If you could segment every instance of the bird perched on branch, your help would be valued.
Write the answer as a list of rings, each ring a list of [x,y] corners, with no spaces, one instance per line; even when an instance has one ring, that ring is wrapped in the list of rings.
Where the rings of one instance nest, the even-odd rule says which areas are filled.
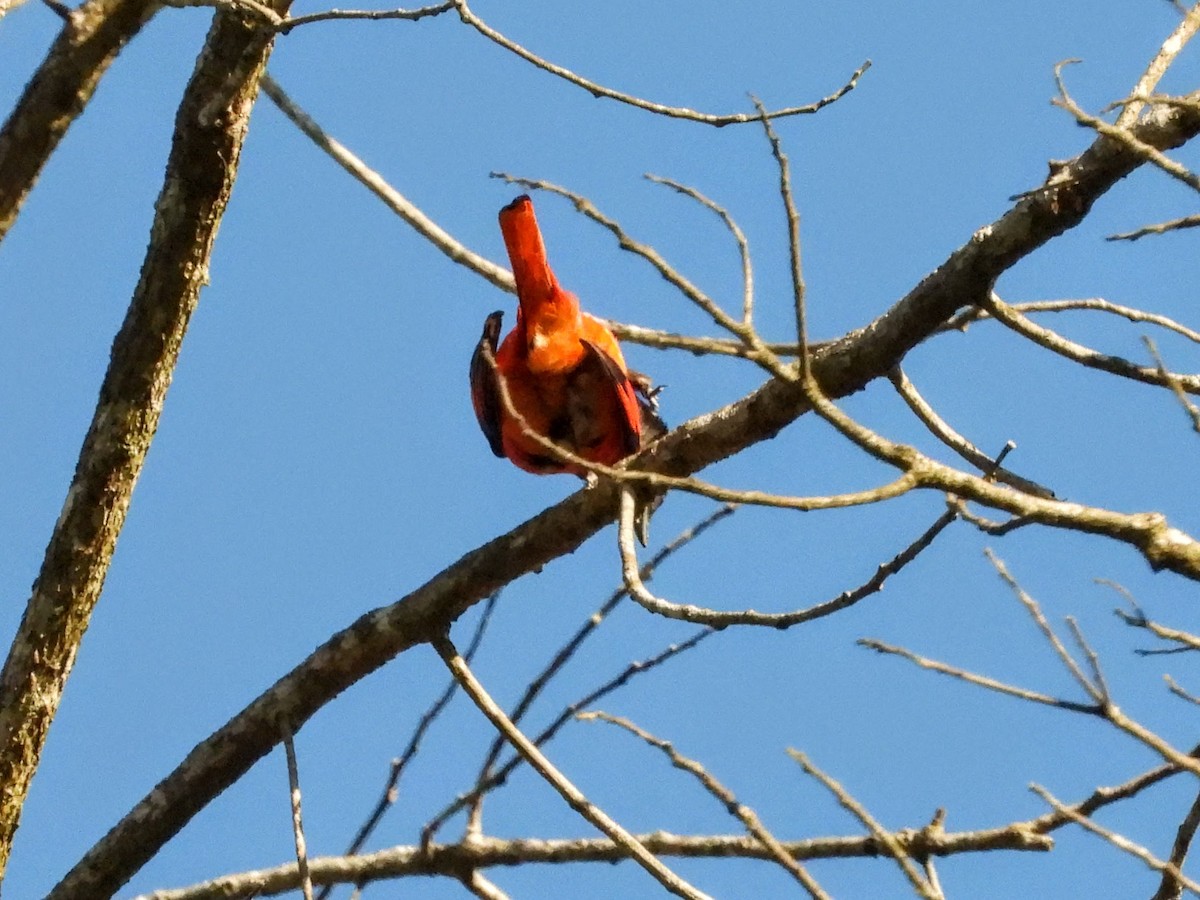
[[[569,472],[586,478],[587,469],[560,459],[527,434],[502,399],[497,378],[501,376],[514,409],[533,431],[587,461],[611,466],[667,431],[655,410],[655,393],[646,377],[628,369],[615,336],[600,320],[581,310],[578,299],[560,286],[550,267],[530,197],[521,195],[499,211],[499,224],[512,267],[518,298],[516,327],[500,342],[502,311],[494,312],[487,318],[469,369],[473,404],[480,425],[496,457],[506,457],[522,470],[538,474]],[[485,359],[485,347],[494,358],[494,367]]]

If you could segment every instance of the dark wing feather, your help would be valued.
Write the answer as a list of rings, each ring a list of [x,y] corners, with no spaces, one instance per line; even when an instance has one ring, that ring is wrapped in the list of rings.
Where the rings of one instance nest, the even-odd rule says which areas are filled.
[[[670,430],[658,413],[657,395],[662,391],[663,386],[653,386],[649,377],[642,373],[630,369],[628,377],[635,389],[639,404],[641,420],[641,443],[644,448],[665,435]]]
[[[485,346],[490,352],[494,361],[499,342],[503,314],[501,310],[489,315],[485,321],[482,333],[471,360],[470,369],[470,381],[472,401],[478,422],[494,454],[498,457],[505,457],[501,436],[501,421],[502,403],[498,387],[496,370],[488,362],[484,355]]]
[[[639,403],[634,386],[616,361],[596,345],[586,340],[581,341],[588,355],[580,365],[593,367],[603,375],[602,380],[613,388],[623,414],[620,418],[621,436],[624,455],[631,455],[641,448],[640,430],[642,418]]]

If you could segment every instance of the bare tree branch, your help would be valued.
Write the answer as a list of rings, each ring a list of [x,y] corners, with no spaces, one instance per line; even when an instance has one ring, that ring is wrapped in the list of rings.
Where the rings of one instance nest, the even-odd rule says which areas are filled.
[[[336,161],[346,171],[375,194],[403,220],[455,263],[466,266],[503,290],[514,292],[515,286],[510,273],[502,267],[471,251],[451,236],[340,143],[328,135],[297,105],[293,102],[268,73],[262,79],[262,90],[282,112],[309,138]]]
[[[430,640],[430,635],[500,586],[573,549],[613,519],[619,498],[616,486],[601,484],[578,493],[519,527],[472,552],[393,605],[368,614],[329,641],[200,745],[77,864],[56,889],[56,900],[112,892],[192,816],[273,747],[278,738],[271,725],[283,711],[297,727],[342,690],[414,644]],[[826,396],[841,397],[888,373],[913,346],[932,335],[963,306],[984,302],[1000,274],[1045,243],[1081,222],[1094,202],[1144,161],[1125,146],[1101,138],[1062,168],[1060,177],[1020,200],[996,222],[982,228],[892,308],[866,326],[814,353],[813,372]],[[746,398],[680,426],[630,463],[668,474],[687,475],[773,435],[811,408],[803,386],[773,378]],[[1141,548],[1153,566],[1200,578],[1200,557],[1188,563],[1192,542],[1155,516],[1126,517],[1102,512],[1087,529],[1123,534]],[[1140,140],[1162,149],[1182,144],[1200,132],[1200,114],[1185,108],[1157,107],[1132,129]],[[1048,526],[1066,522],[1082,508],[1028,497],[1017,503],[1000,486],[988,485],[987,502],[1017,514],[1030,514]]]
[[[418,752],[425,734],[448,704],[458,689],[458,682],[451,677],[447,686],[420,718],[408,743],[401,755],[393,760],[389,768],[389,775],[379,799],[364,823],[356,833],[344,855],[351,856],[359,853],[386,813],[395,803],[399,797],[398,784],[408,765]],[[487,599],[464,656],[468,663],[473,659],[481,643],[500,595],[499,590]],[[317,900],[325,900],[331,890],[327,885],[319,894]]]
[[[693,648],[714,634],[714,629],[701,629],[684,641],[670,646],[651,658],[632,662],[618,675],[569,705],[545,728],[533,740],[534,744],[541,747],[555,736],[581,710],[625,685],[635,676],[649,672],[674,657]],[[461,794],[430,820],[422,830],[421,847],[432,846],[433,836],[453,815],[475,803],[487,792],[504,783],[512,772],[524,762],[523,757],[515,753],[509,759],[482,777],[471,790]]]
[[[731,124],[743,124],[759,119],[758,113],[712,114],[699,112],[687,108],[666,106],[608,88],[581,76],[564,67],[556,65],[536,55],[489,26],[470,9],[465,0],[455,0],[455,4],[463,21],[485,37],[540,69],[586,90],[595,97],[606,97],[659,115],[689,120],[719,127]],[[856,87],[858,81],[872,65],[868,59],[852,75],[848,81],[833,93],[811,104],[772,111],[767,114],[773,118],[815,113],[836,101]]]
[[[1121,850],[1140,859],[1150,867],[1175,881],[1194,893],[1200,893],[1200,883],[1195,882],[1185,876],[1171,863],[1157,859],[1145,848],[1114,832],[1099,825],[1093,820],[1076,812],[1065,806],[1041,786],[1034,784],[1030,788],[1056,810],[1066,815],[1083,828],[1103,838]]]
[[[605,622],[610,614],[629,594],[623,586],[611,594],[605,602],[588,618],[553,656],[547,664],[528,684],[510,715],[513,723],[520,723],[536,699],[550,682],[576,654],[585,641]],[[646,580],[651,579],[660,565],[681,549],[703,534],[716,524],[734,513],[738,508],[730,503],[719,508],[663,546],[640,570],[639,575]],[[489,781],[495,764],[505,744],[503,736],[498,736],[489,748],[477,778],[477,789]],[[483,795],[482,790],[474,796],[470,816],[469,830],[479,831],[478,822]],[[436,829],[428,827],[424,833],[424,841],[430,840]],[[642,663],[639,671],[658,663]],[[534,742],[541,746],[542,740],[540,735]]]
[[[664,865],[629,833],[597,806],[590,802],[575,785],[559,772],[528,738],[523,735],[486,692],[447,637],[440,635],[432,639],[434,647],[463,689],[480,710],[539,774],[552,786],[573,809],[622,848],[670,893],[691,900],[705,900],[707,896],[682,879]]]
[[[580,862],[617,863],[628,859],[624,849],[605,838],[508,840],[481,837],[464,844],[399,847],[355,857],[311,858],[310,865],[315,884],[370,882],[399,877],[442,875],[455,878],[476,868],[525,864]],[[914,858],[1000,850],[1047,853],[1054,846],[1051,838],[1021,828],[1006,828],[934,834],[925,829],[907,829],[892,835]],[[273,868],[229,875],[189,887],[148,893],[135,900],[225,900],[232,896],[270,896],[297,889],[298,883],[295,862]],[[688,858],[715,859],[735,858],[771,860],[770,854],[756,838],[744,835],[718,835],[680,836],[659,831],[635,837],[655,855]],[[882,848],[874,836],[855,835],[780,842],[786,853],[797,860],[875,858]]]
[[[692,604],[675,603],[651,594],[639,575],[634,542],[636,503],[631,492],[624,490],[622,496],[618,540],[623,576],[628,593],[642,607],[655,614],[722,629],[733,625],[746,625],[787,628],[837,612],[880,590],[886,580],[914,559],[957,517],[956,511],[948,510],[911,544],[890,560],[880,565],[868,581],[852,590],[844,591],[835,598],[798,610],[779,613],[765,613],[752,609],[730,610],[714,610]]]
[[[1053,499],[1056,495],[1047,488],[1004,469],[946,423],[925,400],[900,367],[889,372],[889,379],[907,405],[932,434],[970,463],[996,480],[1029,494],[1047,499]],[[1016,447],[1010,443],[1008,447]]]
[[[840,805],[867,827],[872,835],[895,861],[918,895],[929,900],[939,900],[938,894],[915,867],[909,857],[909,851],[871,815],[869,811],[838,782],[819,768],[801,751],[789,748],[787,752],[801,767],[808,774],[825,786],[836,798]]]
[[[68,129],[89,102],[102,76],[123,48],[160,7],[156,0],[88,0],[67,16],[61,31],[0,131],[0,242],[14,223],[23,203],[36,182],[43,167]],[[5,10],[0,3],[0,18]]]
[[[1185,14],[1184,18],[1172,33],[1163,43],[1130,94],[1137,95],[1147,95],[1153,93],[1162,77],[1178,55],[1200,28],[1200,2]],[[1125,129],[1136,123],[1141,112],[1140,104],[1135,103],[1126,106],[1116,123],[1117,127]]]
[[[1163,234],[1171,231],[1188,229],[1200,226],[1200,214],[1186,216],[1160,223],[1143,226],[1132,231],[1113,234],[1105,239],[1111,241],[1126,240],[1133,241],[1145,236]]]
[[[743,285],[742,322],[749,327],[753,320],[754,290],[753,270],[747,241],[743,231],[725,208],[695,189],[671,179],[647,173],[644,177],[654,183],[666,186],[695,200],[720,217],[737,244],[741,264]]]
[[[1177,375],[1168,370],[1153,340],[1143,335],[1143,341],[1155,361],[1160,375],[1165,381],[1176,397],[1184,411],[1189,416],[1194,431],[1200,435],[1200,408],[1189,400]]]
[[[1165,316],[1111,302],[1102,298],[1092,298],[1036,301],[1008,304],[1009,308],[1021,314],[1075,311],[1098,311],[1112,314],[1136,323],[1145,322],[1157,325],[1180,335],[1195,343],[1200,343],[1200,333]],[[976,305],[955,314],[946,324],[945,329],[964,330],[973,322],[992,318],[987,309]]]
[[[1037,324],[1016,311],[993,294],[984,304],[993,317],[1008,327],[1042,347],[1084,366],[1160,387],[1170,387],[1174,384],[1190,393],[1200,394],[1200,375],[1163,374],[1156,368],[1136,365],[1122,358],[1101,353],[1063,337],[1055,332]]]
[[[561,840],[501,840],[480,835],[469,843],[394,848],[358,857],[319,858],[309,861],[315,882],[329,886],[346,883],[360,883],[398,877],[440,875],[458,877],[484,867],[530,863],[579,862],[615,862],[624,858],[622,849],[607,839]],[[1037,818],[997,828],[951,833],[929,827],[917,830],[906,829],[893,835],[915,859],[997,850],[1049,851],[1053,842],[1045,835],[1072,822],[1068,811],[1053,810]],[[153,892],[139,900],[217,900],[231,896],[266,896],[296,889],[300,881],[295,863],[272,869],[228,875],[188,888]],[[717,858],[770,859],[770,855],[757,841],[742,837],[703,835],[681,837],[660,832],[637,837],[657,855]],[[873,836],[863,837],[826,837],[780,843],[786,853],[797,860],[867,857],[879,855],[880,848]],[[1128,799],[1182,771],[1173,765],[1161,765],[1117,786],[1099,788],[1084,800],[1071,805],[1068,810],[1087,816],[1104,807]]]
[[[1066,700],[1015,686],[941,662],[921,656],[904,648],[891,645],[876,639],[864,638],[857,640],[857,644],[882,654],[899,656],[922,668],[952,677],[993,691],[1040,704],[1100,716],[1100,711],[1095,704],[1085,704]]]
[[[453,0],[445,2],[413,9],[373,10],[347,10],[333,9],[284,19],[277,27],[280,33],[286,34],[299,26],[318,22],[336,20],[366,20],[370,21],[395,20],[418,21],[423,18],[436,16],[449,11],[454,8]]]
[[[297,863],[297,869],[303,900],[313,900],[313,887],[308,862],[307,850],[302,819],[301,792],[293,736],[286,723],[281,723],[282,739],[284,745],[289,786],[292,823]]]
[[[671,743],[656,737],[627,719],[598,711],[579,713],[578,718],[583,721],[599,720],[615,725],[628,731],[648,744],[664,752],[674,766],[694,776],[710,794],[720,801],[725,808],[741,822],[749,833],[760,841],[770,854],[805,890],[815,900],[829,900],[829,896],[812,877],[786,850],[772,833],[766,828],[753,810],[738,801],[735,795],[698,762],[679,753]]]
[[[114,343],[92,423],[85,437],[74,476],[0,680],[0,872],[4,871],[26,792],[94,606],[98,600],[134,488],[156,428],[184,335],[207,277],[211,248],[234,181],[259,76],[270,50],[270,36],[219,13],[179,109],[171,152],[151,231],[150,244],[126,317]]]
[[[1200,824],[1200,794],[1198,794],[1178,829],[1169,860],[1169,868],[1163,868],[1161,883],[1151,900],[1178,900],[1182,894],[1183,885],[1177,874],[1182,871],[1182,867],[1197,829]]]
[[[1129,123],[1135,120],[1141,107],[1137,102],[1126,106],[1116,125],[1111,125],[1098,117],[1089,115],[1078,106],[1066,90],[1061,71],[1063,65],[1079,62],[1079,60],[1067,60],[1055,66],[1055,79],[1061,96],[1052,102],[1071,113],[1081,125],[1091,128],[1104,136],[1122,143],[1171,176],[1200,192],[1200,178],[1153,146],[1137,139],[1122,122]],[[1200,22],[1200,14],[1188,17]]]

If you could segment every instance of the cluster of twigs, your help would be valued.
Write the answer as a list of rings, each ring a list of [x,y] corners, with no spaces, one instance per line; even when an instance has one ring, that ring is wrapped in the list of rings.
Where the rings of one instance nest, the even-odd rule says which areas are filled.
[[[748,124],[762,128],[778,169],[790,251],[796,341],[768,343],[755,328],[755,290],[749,245],[730,211],[692,187],[652,177],[715,213],[736,243],[743,272],[739,316],[730,313],[654,250],[581,195],[543,181],[497,176],[566,198],[704,312],[723,337],[681,335],[613,322],[619,338],[653,347],[738,356],[760,367],[768,381],[749,397],[679,427],[645,452],[613,468],[589,464],[527,429],[549,452],[595,473],[597,484],[471,553],[392,606],[369,613],[330,640],[212,736],[204,741],[63,878],[52,897],[91,897],[112,894],[202,807],[279,742],[287,749],[298,862],[277,869],[237,874],[152,897],[194,898],[283,891],[433,873],[455,878],[477,897],[505,896],[483,871],[516,861],[634,860],[672,894],[705,897],[663,862],[670,856],[739,856],[772,861],[812,897],[828,896],[802,862],[823,857],[880,855],[891,858],[917,896],[942,897],[935,857],[996,849],[1048,851],[1051,832],[1073,822],[1092,830],[1161,873],[1160,897],[1199,888],[1180,871],[1200,815],[1198,799],[1166,861],[1095,824],[1091,814],[1178,773],[1200,774],[1198,752],[1178,750],[1113,703],[1097,654],[1071,619],[1074,655],[998,560],[993,560],[1085,695],[1072,701],[1003,683],[872,639],[863,646],[1019,699],[1097,717],[1158,753],[1164,765],[1069,805],[1036,788],[1052,810],[1037,818],[972,832],[945,832],[942,812],[921,828],[889,830],[845,788],[796,750],[792,757],[862,823],[866,835],[783,841],[706,768],[635,724],[588,706],[734,624],[788,628],[842,610],[872,595],[958,519],[994,534],[1033,524],[1102,536],[1134,548],[1152,565],[1200,581],[1200,543],[1155,513],[1125,513],[1059,500],[1052,490],[1001,466],[1012,445],[992,459],[935,412],[900,368],[907,351],[939,332],[988,320],[1080,365],[1170,390],[1200,433],[1200,376],[1172,372],[1149,343],[1153,366],[1099,352],[1034,321],[1030,316],[1071,309],[1096,311],[1161,326],[1200,344],[1200,333],[1168,318],[1095,299],[1009,305],[992,290],[998,276],[1027,254],[1081,221],[1094,201],[1129,172],[1146,163],[1198,191],[1200,179],[1165,153],[1200,133],[1200,93],[1179,97],[1156,94],[1159,79],[1200,25],[1200,3],[1188,11],[1129,95],[1098,116],[1087,113],[1070,97],[1058,70],[1059,105],[1097,135],[1087,152],[1054,166],[1050,178],[953,253],[942,267],[867,327],[825,343],[809,343],[799,224],[786,153],[771,123],[782,117],[816,113],[855,89],[869,62],[829,95],[807,105],[719,114],[667,106],[609,88],[539,56],[490,26],[462,0],[405,11],[327,11],[292,18],[288,0],[181,0],[166,5],[213,5],[217,21],[186,92],[143,274],[118,340],[70,493],[0,682],[0,869],[5,866],[25,791],[105,574],[207,266],[211,244],[234,178],[247,116],[258,86],[310,138],[439,250],[502,289],[513,290],[511,275],[459,242],[319,126],[263,71],[273,40],[303,25],[339,19],[416,21],[452,12],[483,37],[558,79],[649,113],[717,126]],[[947,509],[867,579],[835,596],[790,612],[716,609],[658,598],[645,585],[658,565],[741,504],[807,511],[881,503],[919,489],[944,493]],[[301,821],[299,771],[292,734],[342,689],[420,642],[434,646],[452,679],[390,769],[381,797],[341,858],[307,859]],[[558,651],[511,712],[499,707],[470,668],[500,587],[577,546],[616,516],[623,585]],[[46,160],[125,43],[161,8],[157,0],[89,0],[73,11],[46,1],[64,20],[63,31],[0,134],[0,240],[11,226]],[[546,757],[542,747],[576,717],[614,723],[658,750],[729,810],[746,835],[633,835],[587,797]],[[698,470],[767,437],[811,411],[854,446],[897,472],[887,484],[847,494],[801,497],[727,489],[694,477]],[[397,798],[401,777],[443,708],[461,689],[498,730],[475,781],[429,822],[417,844],[368,855],[359,851]],[[626,595],[656,614],[705,626],[684,641],[629,666],[568,707],[538,736],[524,735],[520,723],[543,689]],[[483,833],[483,800],[521,764],[529,764],[605,838],[572,842],[499,840]],[[835,400],[885,377],[928,431],[971,468],[958,469],[863,426],[840,409]],[[686,491],[726,505],[640,566],[633,538],[637,499],[671,491]],[[1200,638],[1153,622],[1135,605],[1124,620],[1180,648],[1197,649]],[[449,622],[489,597],[469,649],[461,655],[449,636]],[[1188,216],[1112,237],[1130,239],[1200,225],[1200,217]],[[458,843],[436,843],[438,830],[464,810],[468,824]],[[1008,516],[992,522],[971,505]]]

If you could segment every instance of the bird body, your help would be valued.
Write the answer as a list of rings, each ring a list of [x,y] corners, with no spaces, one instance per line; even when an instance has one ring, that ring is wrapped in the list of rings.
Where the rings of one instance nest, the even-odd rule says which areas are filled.
[[[501,400],[496,374],[502,377],[513,407],[533,431],[589,462],[611,466],[666,430],[653,409],[653,396],[644,377],[629,371],[616,338],[600,320],[581,310],[578,299],[560,286],[549,264],[530,198],[524,194],[500,210],[499,221],[518,292],[517,326],[500,342],[502,312],[489,315],[469,370],[473,404],[480,425],[496,457],[506,457],[521,469],[538,474],[567,472],[586,477],[586,468],[560,460],[527,434]],[[486,345],[495,358],[494,370],[482,354]]]

